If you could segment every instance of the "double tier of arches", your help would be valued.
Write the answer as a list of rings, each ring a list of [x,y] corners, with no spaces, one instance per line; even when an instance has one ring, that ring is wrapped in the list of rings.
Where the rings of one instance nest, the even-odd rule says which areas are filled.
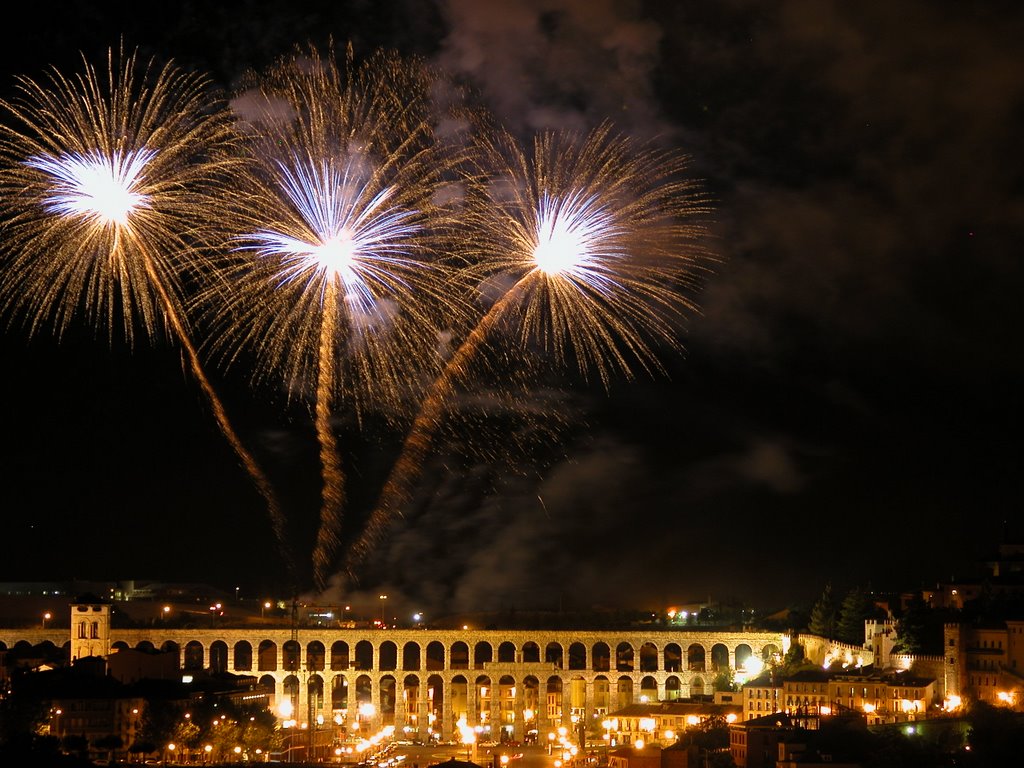
[[[271,696],[274,707],[302,722],[334,722],[351,735],[373,733],[387,725],[425,739],[430,731],[445,739],[457,737],[460,718],[489,730],[496,739],[499,728],[518,740],[531,730],[547,731],[580,719],[592,725],[607,714],[637,701],[667,700],[710,693],[715,676],[744,665],[750,656],[764,660],[782,652],[782,637],[774,633],[589,632],[585,633],[470,631],[455,632],[330,630],[264,631],[215,629],[157,633],[132,630],[113,632],[112,649],[130,648],[178,652],[182,669],[255,675]]]

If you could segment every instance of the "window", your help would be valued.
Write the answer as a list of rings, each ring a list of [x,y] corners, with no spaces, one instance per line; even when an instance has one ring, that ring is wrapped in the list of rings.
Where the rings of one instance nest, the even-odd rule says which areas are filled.
[[[99,639],[99,633],[98,622],[91,622],[91,630],[90,639]]]
[[[78,638],[83,639],[87,637],[87,622],[81,621],[78,626]]]

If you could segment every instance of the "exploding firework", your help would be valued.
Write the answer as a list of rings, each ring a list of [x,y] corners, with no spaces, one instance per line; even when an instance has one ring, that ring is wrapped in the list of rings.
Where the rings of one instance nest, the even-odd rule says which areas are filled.
[[[418,384],[436,362],[438,306],[454,307],[446,289],[445,265],[436,257],[444,216],[435,199],[452,163],[439,149],[432,132],[428,74],[417,64],[380,53],[357,67],[349,56],[344,70],[330,58],[311,52],[298,55],[256,80],[255,87],[235,103],[247,104],[253,162],[251,172],[238,180],[243,199],[249,201],[225,276],[232,292],[221,305],[219,348],[232,362],[243,348],[255,352],[258,377],[283,376],[292,394],[310,385],[322,468],[321,520],[313,554],[314,578],[322,587],[340,539],[345,490],[343,468],[331,415],[344,396],[357,410],[398,407],[407,387]]]
[[[207,278],[211,251],[225,239],[222,216],[226,185],[235,159],[230,112],[212,93],[204,77],[184,72],[172,64],[159,68],[112,49],[105,74],[84,61],[84,73],[69,78],[54,69],[42,84],[27,78],[18,79],[16,97],[2,105],[14,125],[0,125],[0,195],[3,201],[4,265],[0,301],[34,333],[53,324],[59,337],[79,313],[113,337],[120,329],[131,344],[139,331],[152,340],[164,328],[178,341],[222,431],[264,497],[278,539],[291,568],[280,509],[267,478],[231,426],[220,399],[205,374],[192,339],[185,308],[185,286]]]
[[[523,355],[538,344],[562,364],[573,358],[583,376],[596,374],[607,388],[615,374],[631,377],[636,370],[660,371],[658,356],[663,349],[679,350],[680,322],[693,305],[690,296],[707,261],[702,220],[710,210],[698,184],[685,178],[686,158],[614,135],[606,125],[585,136],[549,133],[536,138],[532,153],[524,152],[511,135],[501,130],[482,132],[472,203],[463,221],[469,232],[470,270],[478,284],[499,283],[509,286],[490,307],[448,361],[424,399],[362,536],[351,546],[346,563],[350,576],[376,545],[387,522],[409,501],[413,482],[427,456],[435,434],[458,388],[472,378],[482,347],[498,329],[516,338]]]

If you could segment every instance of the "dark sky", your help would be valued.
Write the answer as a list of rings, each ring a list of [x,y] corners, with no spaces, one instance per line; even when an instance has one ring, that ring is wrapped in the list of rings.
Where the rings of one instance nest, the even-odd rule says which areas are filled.
[[[337,581],[330,598],[373,601],[378,593],[434,613],[468,609],[664,604],[708,598],[739,598],[769,609],[813,598],[825,584],[906,590],[960,574],[1016,525],[1022,492],[1021,391],[1022,264],[1024,92],[1024,14],[1014,2],[846,2],[819,0],[623,3],[606,0],[471,0],[281,4],[181,2],[158,18],[138,18],[127,3],[40,4],[2,32],[3,93],[17,73],[37,77],[49,63],[74,70],[79,49],[94,59],[122,35],[130,46],[207,72],[225,89],[300,43],[352,40],[360,53],[384,44],[424,56],[473,85],[501,122],[523,137],[552,126],[585,129],[607,119],[638,138],[656,136],[688,153],[715,200],[716,265],[684,334],[686,355],[665,357],[667,376],[615,382],[610,392],[553,378],[535,400],[572,418],[558,431],[533,428],[533,449],[486,462],[446,442],[426,470],[416,502],[361,572],[359,585]],[[80,578],[203,581],[257,592],[284,584],[284,572],[260,499],[223,440],[173,346],[123,348],[78,328],[60,346],[44,336],[29,342],[16,324],[0,336],[4,364],[1,580]],[[216,382],[233,417],[285,497],[296,547],[305,558],[318,512],[316,446],[306,411],[229,374]],[[339,412],[356,521],[387,467],[396,436]]]

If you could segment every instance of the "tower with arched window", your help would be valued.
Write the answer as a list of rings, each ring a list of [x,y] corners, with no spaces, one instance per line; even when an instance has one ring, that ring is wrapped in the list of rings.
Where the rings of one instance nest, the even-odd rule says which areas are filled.
[[[93,596],[83,596],[72,602],[70,609],[71,613],[70,628],[70,658],[72,662],[78,659],[93,656],[105,658],[110,653],[110,617],[111,607],[109,603]]]

